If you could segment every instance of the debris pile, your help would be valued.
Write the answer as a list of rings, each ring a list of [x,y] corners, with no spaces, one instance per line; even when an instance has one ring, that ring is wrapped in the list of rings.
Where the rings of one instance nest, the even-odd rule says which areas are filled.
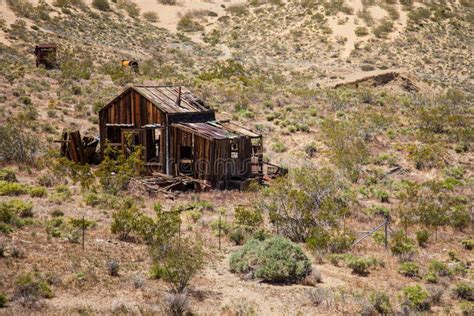
[[[95,163],[97,159],[96,150],[99,140],[98,138],[84,136],[81,140],[81,135],[79,131],[67,132],[69,131],[64,131],[62,135],[62,139],[55,142],[61,143],[60,153],[62,157],[66,157],[70,160],[80,164],[91,163]]]

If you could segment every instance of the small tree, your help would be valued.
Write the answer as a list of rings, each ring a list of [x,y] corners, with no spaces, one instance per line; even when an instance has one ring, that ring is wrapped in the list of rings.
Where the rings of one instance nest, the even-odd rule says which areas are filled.
[[[269,213],[271,223],[276,226],[278,232],[287,237],[293,241],[306,241],[315,227],[320,226],[336,226],[338,221],[348,210],[348,202],[343,193],[343,183],[332,170],[327,168],[317,169],[302,168],[293,170],[289,176],[283,177],[276,181],[274,185],[265,191],[261,203],[261,207]]]
[[[161,267],[161,276],[164,281],[168,283],[171,289],[175,293],[183,293],[188,286],[191,279],[202,267],[204,263],[204,252],[202,246],[199,242],[194,242],[188,238],[184,238],[180,241],[175,241],[169,243],[165,252],[152,246],[151,252],[154,264]]]
[[[25,131],[25,129],[11,123],[2,124],[0,127],[0,160],[7,162],[12,162],[29,164],[33,164],[35,161],[34,154],[39,150],[39,144],[36,138],[31,134]]]
[[[356,125],[350,122],[327,119],[322,123],[322,130],[330,148],[335,163],[340,169],[344,171],[351,180],[356,181],[359,176],[359,165],[367,161],[369,153],[365,140],[362,136]]]
[[[399,220],[403,226],[405,233],[406,237],[408,233],[408,227],[417,221],[416,214],[417,209],[420,196],[420,185],[414,182],[406,181],[402,181],[402,188],[399,193],[400,202],[397,208],[397,213]]]

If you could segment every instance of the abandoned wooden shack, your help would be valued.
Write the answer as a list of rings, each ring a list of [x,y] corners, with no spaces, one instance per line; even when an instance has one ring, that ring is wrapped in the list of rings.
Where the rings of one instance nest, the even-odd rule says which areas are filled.
[[[138,145],[143,147],[143,158],[148,175],[165,174],[169,176],[186,176],[201,180],[215,188],[240,188],[253,179],[261,179],[263,175],[263,151],[262,136],[229,121],[216,121],[215,111],[211,109],[200,99],[184,87],[164,86],[136,86],[128,88],[101,109],[99,113],[100,147],[102,152],[107,145],[117,147],[127,155]]]
[[[58,67],[56,52],[57,54],[57,46],[54,44],[38,44],[40,45],[36,45],[34,53],[36,57],[36,67],[38,67],[42,65],[47,69],[53,69]]]

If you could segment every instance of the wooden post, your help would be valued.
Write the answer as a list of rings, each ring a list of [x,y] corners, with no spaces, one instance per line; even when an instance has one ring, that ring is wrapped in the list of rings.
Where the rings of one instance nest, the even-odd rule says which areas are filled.
[[[85,218],[83,214],[82,223],[82,246],[84,252],[85,250]]]
[[[219,250],[221,250],[221,217],[222,215],[220,211],[219,214],[219,223],[218,230],[219,246]]]
[[[385,218],[384,233],[384,239],[385,249],[388,249],[388,217],[386,214]]]
[[[182,86],[178,87],[178,95],[177,100],[176,102],[177,106],[181,106],[181,87]]]
[[[180,248],[181,231],[181,219],[179,216],[178,231],[178,248]],[[178,214],[180,215],[179,211]]]

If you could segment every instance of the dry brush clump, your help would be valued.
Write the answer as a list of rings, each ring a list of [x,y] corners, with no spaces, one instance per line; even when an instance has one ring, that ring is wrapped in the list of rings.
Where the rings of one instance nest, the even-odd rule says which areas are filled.
[[[17,300],[24,306],[31,308],[35,306],[42,297],[48,299],[53,298],[54,294],[50,287],[51,283],[45,275],[37,272],[25,272],[18,277],[16,281],[15,291],[14,296],[14,300]]]

